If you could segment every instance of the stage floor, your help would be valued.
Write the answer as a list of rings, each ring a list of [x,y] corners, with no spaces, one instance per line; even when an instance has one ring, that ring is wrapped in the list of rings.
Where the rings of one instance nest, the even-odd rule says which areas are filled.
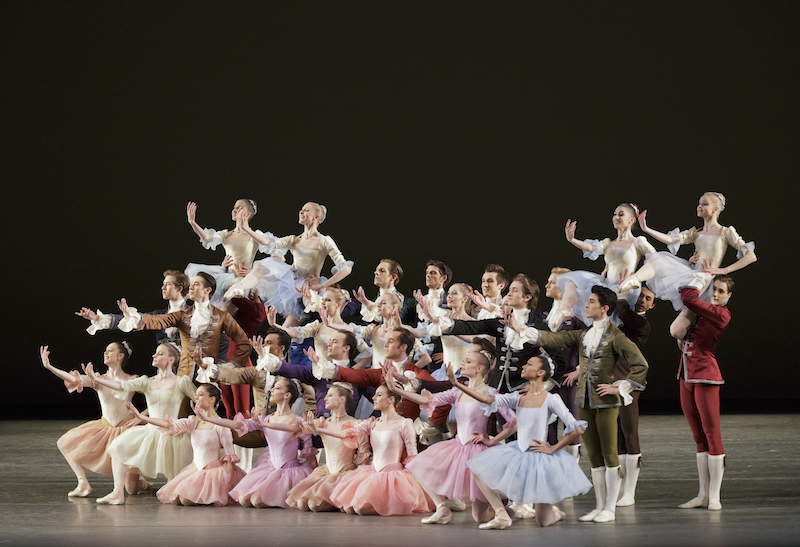
[[[728,415],[722,417],[722,432],[727,454],[727,467],[722,488],[722,511],[712,512],[704,509],[680,510],[675,507],[698,493],[694,449],[689,428],[682,416],[643,416],[639,427],[644,458],[635,507],[617,509],[617,522],[609,524],[579,523],[576,518],[594,507],[594,493],[559,504],[567,515],[566,520],[543,530],[531,520],[517,520],[509,530],[480,532],[468,513],[456,513],[454,521],[447,526],[420,525],[421,514],[409,517],[356,516],[339,513],[304,513],[294,510],[164,506],[154,497],[155,487],[143,495],[130,497],[124,507],[97,506],[95,499],[111,491],[111,478],[89,474],[94,491],[88,499],[69,499],[65,494],[76,486],[73,474],[54,444],[60,435],[79,421],[0,421],[0,545],[112,545],[116,546],[181,545],[338,546],[429,545],[433,546],[512,545],[638,545],[797,545],[800,541],[800,415]],[[588,474],[588,461],[584,458],[580,464]],[[161,476],[155,486],[165,483]]]

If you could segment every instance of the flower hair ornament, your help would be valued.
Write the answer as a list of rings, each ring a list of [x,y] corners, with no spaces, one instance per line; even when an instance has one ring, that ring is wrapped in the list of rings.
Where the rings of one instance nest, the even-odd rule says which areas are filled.
[[[495,357],[486,350],[483,349],[478,352],[479,353],[485,357],[489,363],[490,368],[492,365]]]
[[[253,215],[257,214],[257,206],[254,200],[250,199],[248,199],[248,201],[252,207],[253,209]]]
[[[121,344],[124,348],[129,358],[132,356],[132,349],[128,342],[123,340]]]
[[[549,369],[550,376],[553,377],[555,370],[555,366],[553,361],[550,356],[544,349],[540,348],[540,352],[539,357],[543,359],[546,363]]]

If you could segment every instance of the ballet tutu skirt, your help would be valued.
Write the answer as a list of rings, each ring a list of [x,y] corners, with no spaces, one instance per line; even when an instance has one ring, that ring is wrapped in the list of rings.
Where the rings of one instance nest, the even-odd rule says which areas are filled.
[[[334,490],[345,476],[357,467],[352,465],[343,469],[338,473],[332,474],[329,470],[327,465],[320,465],[309,476],[301,481],[288,492],[286,502],[290,507],[301,509],[307,508],[312,511],[328,511],[340,509],[333,502],[331,497]]]
[[[305,280],[297,277],[296,272],[293,266],[273,257],[269,257],[254,262],[262,268],[262,272],[259,284],[253,290],[270,306],[275,307],[278,313],[285,317],[291,314],[298,318],[306,317],[299,290]],[[320,283],[325,281],[325,277],[320,277]]]
[[[119,436],[133,426],[135,416],[131,415],[121,421],[117,426],[113,426],[104,418],[88,422],[68,431],[58,439],[57,446],[64,456],[84,467],[96,473],[112,476],[111,458],[108,452],[109,445]]]
[[[686,309],[681,299],[679,290],[695,279],[696,272],[687,260],[678,257],[668,252],[663,251],[649,255],[648,259],[654,267],[656,273],[652,278],[646,281],[646,285],[659,299],[671,302],[675,311],[681,311]],[[708,302],[713,301],[712,286],[713,276],[709,274],[699,274],[708,278],[707,283],[699,290],[701,300]]]
[[[519,504],[540,503],[555,504],[568,497],[586,494],[593,487],[573,457],[562,450],[549,454],[528,450],[522,453],[518,448],[517,443],[513,443],[492,447],[473,458],[467,464],[471,471],[492,489]]]
[[[384,516],[400,516],[415,513],[426,513],[435,510],[435,505],[410,472],[401,463],[387,464],[382,470],[376,471],[372,465],[363,465],[343,477],[330,497],[333,504],[348,513],[364,514],[378,514]]]
[[[222,506],[237,502],[228,494],[245,476],[244,471],[236,465],[232,465],[231,471],[225,463],[229,461],[235,463],[239,461],[237,457],[226,456],[221,459],[213,462],[198,470],[196,464],[192,462],[170,481],[157,491],[156,495],[161,503],[174,503],[180,496],[199,505],[207,505]]]
[[[418,454],[406,467],[415,477],[431,491],[437,494],[453,499],[457,499],[467,502],[480,501],[487,502],[486,498],[480,490],[467,466],[467,462],[488,449],[486,445],[471,443],[463,444],[455,438],[445,441],[437,442]]]
[[[311,474],[312,469],[309,464],[295,459],[287,462],[277,470],[268,458],[265,462],[253,468],[230,492],[230,496],[238,502],[240,496],[249,497],[258,492],[264,504],[271,507],[291,508],[286,502],[287,493],[301,481]]]
[[[108,448],[108,454],[127,465],[139,468],[144,476],[155,477],[162,472],[169,480],[178,475],[183,468],[192,463],[193,455],[190,434],[186,433],[173,436],[162,433],[159,428],[151,424],[138,427],[132,427],[113,440]]]
[[[213,277],[216,283],[216,291],[210,296],[210,301],[212,305],[218,306],[222,303],[222,299],[227,288],[241,279],[237,277],[234,273],[228,271],[228,269],[217,265],[209,265],[194,263],[189,263],[183,272],[191,279],[201,272],[205,272]]]
[[[593,320],[586,317],[586,304],[592,292],[592,287],[598,285],[615,290],[619,287],[619,283],[610,284],[606,278],[598,274],[591,272],[579,270],[559,275],[557,279],[557,287],[564,293],[567,281],[572,281],[576,286],[576,292],[577,300],[575,305],[571,309],[573,316],[579,318],[586,326],[592,326]],[[637,289],[630,292],[626,299],[631,308],[634,309],[641,290]],[[616,326],[621,323],[615,312],[611,314],[612,321]]]

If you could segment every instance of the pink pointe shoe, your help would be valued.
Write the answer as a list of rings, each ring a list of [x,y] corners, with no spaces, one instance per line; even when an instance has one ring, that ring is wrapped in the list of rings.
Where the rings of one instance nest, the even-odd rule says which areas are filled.
[[[116,505],[121,505],[125,503],[125,496],[124,491],[120,491],[114,490],[109,494],[96,500],[97,504]]]
[[[79,479],[77,487],[72,491],[68,492],[68,497],[80,497],[82,498],[87,496],[91,493],[93,489],[89,484],[87,479],[83,478],[84,479]]]
[[[443,505],[438,506],[435,512],[431,516],[421,519],[421,524],[447,524],[453,520],[453,515],[451,511],[446,504],[441,504]]]

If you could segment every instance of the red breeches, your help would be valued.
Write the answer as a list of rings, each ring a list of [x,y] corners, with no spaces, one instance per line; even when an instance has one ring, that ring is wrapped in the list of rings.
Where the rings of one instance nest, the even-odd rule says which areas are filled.
[[[688,383],[680,379],[680,399],[683,412],[691,428],[697,448],[698,453],[707,451],[710,455],[720,455],[724,454],[721,436],[720,423],[719,385],[696,383]]]

